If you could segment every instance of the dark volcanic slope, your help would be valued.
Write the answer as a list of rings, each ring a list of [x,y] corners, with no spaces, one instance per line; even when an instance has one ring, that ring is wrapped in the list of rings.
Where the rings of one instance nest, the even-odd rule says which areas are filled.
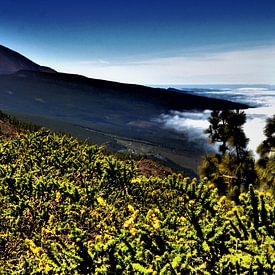
[[[67,132],[79,137],[104,146],[111,150],[150,155],[163,160],[185,171],[189,171],[189,175],[194,175],[199,159],[204,153],[205,141],[190,140],[187,133],[178,132],[167,128],[158,120],[161,114],[167,114],[173,110],[185,111],[183,110],[244,109],[249,106],[228,101],[198,96],[179,91],[154,88],[138,85],[126,84],[102,80],[92,79],[77,75],[58,73],[48,68],[42,67],[19,54],[0,45],[0,110],[13,114],[27,121],[55,130]]]
[[[164,108],[166,110],[172,110],[195,109],[200,110],[211,109],[209,110],[218,109],[246,109],[248,106],[244,104],[233,103],[233,102],[194,95],[175,90],[171,91],[166,89],[155,88],[139,85],[121,83],[103,80],[87,78],[83,76],[70,74],[59,73],[54,75],[42,74],[40,73],[35,76],[42,76],[44,79],[53,80],[57,83],[66,83],[70,85],[78,85],[98,89],[98,91],[104,92],[112,96],[120,98],[122,100],[125,98],[134,102],[138,101],[142,101],[154,104],[160,108]]]
[[[199,158],[204,152],[204,143],[200,144],[197,140],[190,141],[186,133],[178,133],[173,130],[166,129],[157,119],[162,114],[168,114],[171,110],[210,109],[245,109],[246,105],[210,98],[202,97],[180,92],[153,88],[137,85],[124,84],[102,80],[90,79],[82,76],[56,73],[49,73],[29,71],[20,71],[9,75],[0,75],[0,110],[17,115],[31,122],[57,130],[61,130],[91,141],[91,142],[103,145],[112,150],[126,150],[143,154],[147,154],[167,159],[171,162],[193,171],[197,166]]]
[[[133,109],[150,103],[162,111],[190,109],[243,109],[248,107],[244,105],[216,99],[212,99],[188,94],[174,90],[173,92],[163,89],[151,88],[139,85],[126,84],[108,81],[92,79],[77,75],[65,74],[57,73],[52,69],[38,65],[27,58],[16,52],[0,45],[0,74],[4,75],[21,72],[7,78],[1,78],[0,89],[5,87],[6,90],[17,89],[20,87],[20,93],[27,91],[35,96],[47,96],[47,90],[49,96],[54,96],[55,91],[57,99],[62,90],[65,93],[76,89],[80,93],[84,91],[88,91],[90,97],[94,97],[98,100],[108,101],[110,107],[117,109],[122,105],[130,103]],[[60,91],[58,90],[56,86],[60,86]],[[143,111],[139,108],[137,109]]]
[[[121,105],[129,104],[131,110],[136,109],[142,111],[141,107],[145,105],[152,105],[160,111],[181,110],[189,109],[203,110],[207,109],[211,110],[216,109],[246,109],[248,105],[194,95],[175,90],[169,90],[157,88],[152,88],[140,85],[128,84],[88,78],[78,75],[59,73],[50,73],[27,71],[21,71],[15,74],[7,76],[1,76],[0,81],[0,89],[5,87],[6,90],[14,89],[23,91],[27,91],[27,94],[33,94],[33,96],[53,97],[65,96],[66,92],[70,96],[82,95],[84,91],[87,97],[93,98],[100,103],[102,107],[106,106],[120,110]]]
[[[45,72],[55,72],[53,69],[38,65],[22,55],[12,50],[1,45],[0,46],[0,74],[10,74],[18,71],[21,70],[40,71]]]
[[[48,73],[25,71],[21,71],[14,74],[8,75],[0,75],[0,110],[22,113],[59,120],[101,132],[118,135],[124,137],[136,139],[144,139],[147,135],[147,141],[152,140],[155,142],[155,137],[162,135],[165,140],[167,136],[161,128],[157,134],[156,120],[162,114],[166,114],[173,110],[177,110],[182,111],[186,110],[225,109],[246,109],[247,105],[222,100],[197,96],[185,93],[136,85],[124,84],[102,80],[90,79],[82,76],[57,73]],[[164,144],[169,144],[168,139]]]

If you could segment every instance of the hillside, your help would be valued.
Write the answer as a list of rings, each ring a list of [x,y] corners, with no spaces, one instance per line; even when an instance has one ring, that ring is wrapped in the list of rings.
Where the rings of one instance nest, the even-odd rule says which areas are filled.
[[[17,135],[19,131],[18,130],[15,126],[8,122],[7,122],[4,120],[0,118],[0,138],[8,138],[13,137]]]
[[[205,151],[205,140],[195,141],[189,137],[189,133],[175,131],[166,127],[158,119],[164,114],[169,114],[173,111],[225,109],[240,109],[247,108],[247,105],[216,99],[192,95],[183,91],[153,88],[139,85],[128,84],[89,78],[82,76],[55,72],[51,69],[38,65],[20,54],[5,47],[0,46],[0,109],[27,123],[32,123],[43,126],[52,130],[65,132],[92,143],[105,146],[109,151],[129,154],[144,155],[156,158],[170,164],[176,169],[182,171],[191,176],[195,176],[198,164]]]
[[[133,104],[142,104],[145,100],[157,106],[162,110],[202,109],[243,109],[248,107],[245,105],[222,100],[207,98],[184,93],[174,89],[173,91],[159,88],[154,88],[138,85],[121,83],[110,81],[89,78],[78,75],[59,73],[50,68],[44,67],[37,64],[19,53],[1,45],[0,46],[0,70],[1,80],[1,88],[9,90],[15,88],[19,85],[23,91],[26,87],[32,91],[37,87],[37,82],[40,85],[39,90],[35,89],[34,92],[37,94],[46,89],[51,88],[54,84],[60,86],[64,89],[76,89],[85,91],[89,90],[90,95],[95,96],[101,95],[101,99],[108,97],[116,102],[118,96],[120,100],[125,100],[132,101]],[[59,92],[55,91],[57,97]],[[7,76],[11,74],[15,75]]]
[[[88,92],[91,97],[98,102],[103,99],[108,99],[106,103],[114,106],[118,103],[117,109],[121,106],[125,109],[125,103],[131,102],[131,108],[136,109],[146,102],[153,106],[159,107],[160,111],[179,110],[188,110],[192,109],[203,110],[207,109],[211,110],[216,109],[247,109],[247,105],[224,100],[217,99],[194,95],[177,90],[155,88],[139,85],[121,83],[103,80],[88,78],[83,76],[63,73],[48,73],[36,71],[21,70],[14,74],[7,76],[0,76],[0,82],[2,89],[18,90],[19,85],[23,93],[26,88],[30,89],[29,93],[35,93],[36,95],[53,96],[54,94],[58,96],[66,94],[70,96],[74,92],[77,94],[84,92]],[[44,93],[47,89],[48,94]],[[58,92],[57,88],[61,89]]]
[[[219,194],[213,184],[206,179],[199,181],[177,175],[173,175],[163,179],[138,175],[134,164],[131,160],[121,161],[111,155],[107,156],[100,147],[78,142],[76,139],[42,130],[19,135],[7,141],[0,139],[0,267],[0,274],[130,274],[241,274],[245,273],[272,274],[275,268],[274,247],[275,218],[274,213],[274,198],[268,192],[259,192],[250,186],[249,191],[240,195],[238,204]]]
[[[151,155],[172,162],[182,170],[192,176],[196,175],[196,168],[201,157],[205,151],[204,144],[190,140],[187,133],[177,132],[167,128],[157,121],[161,114],[168,114],[173,110],[211,109],[216,108],[226,109],[235,108],[246,108],[246,105],[215,99],[191,95],[187,93],[159,89],[136,85],[125,84],[87,78],[82,76],[57,73],[48,73],[24,71],[20,71],[14,74],[0,76],[0,93],[1,99],[0,108],[22,120],[44,126],[55,131],[62,131],[99,145],[103,145],[113,152],[120,152]]]
[[[116,154],[117,158],[125,161],[132,158],[137,168],[138,175],[144,175],[148,177],[153,176],[157,176],[161,178],[173,174],[176,170],[171,168],[168,163],[162,162],[156,159],[149,158],[141,155],[137,156],[133,159],[133,156],[126,154]],[[28,131],[32,132],[37,131],[42,128],[36,125],[22,122],[0,111],[0,139],[6,140],[10,140],[15,138],[19,135],[27,132]]]
[[[35,63],[29,59],[18,53],[8,48],[1,45],[0,46],[0,75],[3,74],[9,74],[14,73],[20,70],[38,71],[43,72],[54,72],[56,71],[52,69],[47,67],[41,66]]]

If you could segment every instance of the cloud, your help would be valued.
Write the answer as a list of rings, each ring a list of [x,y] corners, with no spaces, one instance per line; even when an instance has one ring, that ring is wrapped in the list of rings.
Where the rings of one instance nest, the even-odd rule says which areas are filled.
[[[246,123],[244,126],[244,130],[247,137],[249,138],[249,142],[248,147],[249,149],[253,150],[254,153],[256,158],[258,158],[258,156],[256,154],[256,149],[265,138],[263,131],[264,128],[266,123],[266,118],[268,117],[262,118],[257,117],[253,116],[255,117],[250,117],[248,118]]]
[[[92,77],[124,82],[146,84],[204,84],[243,83],[247,84],[258,83],[274,83],[275,67],[275,46],[270,47],[260,47],[240,50],[228,51],[213,53],[204,53],[200,52],[187,55],[139,60],[135,59],[123,62],[109,62],[103,59],[99,59],[94,61],[83,61],[63,69],[68,71],[83,74]]]
[[[259,158],[255,151],[259,145],[265,138],[263,131],[266,124],[266,118],[274,116],[275,104],[275,89],[259,88],[253,88],[250,87],[246,88],[238,88],[225,92],[221,91],[223,98],[239,102],[238,95],[243,95],[242,101],[248,103],[256,102],[257,108],[250,108],[245,110],[247,120],[243,128],[246,135],[249,139],[248,148],[253,151],[256,158]],[[207,150],[207,136],[204,131],[209,125],[208,118],[210,114],[210,111],[198,112],[186,112],[172,111],[167,114],[163,114],[156,119],[157,122],[161,124],[166,128],[173,129],[176,131],[184,133],[190,141],[200,142]],[[214,90],[205,93],[216,95],[219,93]]]
[[[211,150],[217,150],[217,146],[208,143],[208,135],[204,132],[209,126],[208,118],[210,114],[210,111],[198,112],[183,112],[173,111],[168,114],[163,114],[158,117],[155,121],[161,124],[165,128],[172,129],[178,132],[184,133],[189,141],[199,143],[206,151]],[[263,132],[266,122],[267,114],[260,114],[256,112],[250,110],[258,110],[257,109],[250,109],[246,110],[248,114],[247,115],[247,121],[244,126],[244,130],[246,135],[249,139],[249,143],[248,148],[253,151],[256,157],[258,157],[256,154],[256,150],[259,145],[265,138]]]
[[[172,129],[178,132],[182,132],[187,138],[190,142],[195,142],[201,146],[207,151],[209,150],[213,151],[214,147],[208,143],[208,136],[203,132],[207,129],[209,125],[208,118],[211,111],[207,110],[203,112],[188,112],[172,111],[168,114],[163,114],[158,117],[155,121],[161,124],[165,128]]]
[[[94,60],[88,60],[78,61],[77,63],[81,65],[92,65],[97,66],[106,65],[110,65],[112,64],[108,61],[103,59],[98,59]]]

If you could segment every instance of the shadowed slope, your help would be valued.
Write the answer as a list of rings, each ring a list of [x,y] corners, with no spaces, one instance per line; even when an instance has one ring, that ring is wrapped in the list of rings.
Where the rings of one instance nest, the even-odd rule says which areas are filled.
[[[52,69],[47,67],[41,66],[37,64],[20,54],[12,50],[1,45],[0,46],[0,74],[10,74],[16,72],[20,70],[41,71],[46,72],[56,72]]]

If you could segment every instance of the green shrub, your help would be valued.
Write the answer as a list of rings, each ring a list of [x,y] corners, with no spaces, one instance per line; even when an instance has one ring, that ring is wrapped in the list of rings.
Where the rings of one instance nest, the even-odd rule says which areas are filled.
[[[167,179],[151,178],[137,175],[134,165],[131,161],[120,161],[111,156],[104,155],[102,148],[81,143],[75,139],[42,130],[21,135],[9,141],[0,141],[0,272],[4,274],[112,274],[116,273],[151,274],[240,274],[274,274],[275,263],[274,252],[275,209],[274,198],[268,193],[260,193],[250,185],[248,193],[241,193],[238,206],[225,196],[220,197],[217,188],[205,178],[200,181],[170,175]]]

